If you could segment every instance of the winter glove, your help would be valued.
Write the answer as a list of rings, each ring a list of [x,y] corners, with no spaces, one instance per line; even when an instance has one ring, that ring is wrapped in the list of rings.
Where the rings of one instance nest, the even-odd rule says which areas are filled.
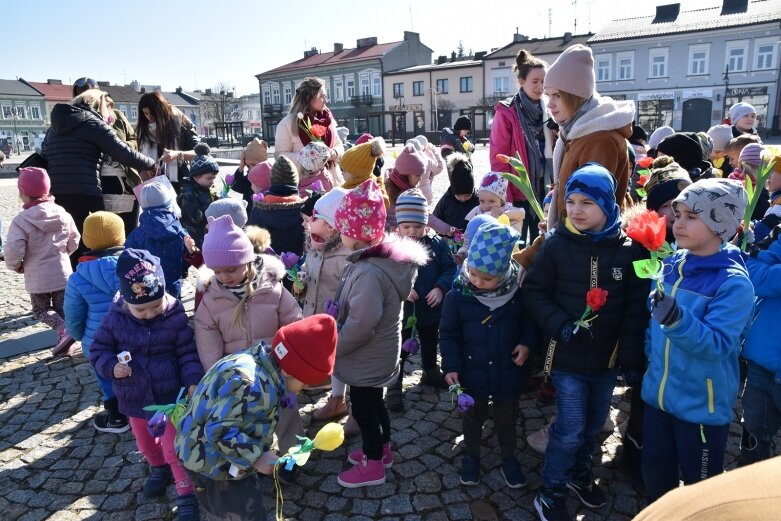
[[[590,330],[581,326],[579,328],[573,323],[566,323],[561,329],[559,337],[563,341],[568,343],[577,339],[584,340],[589,339],[593,336]],[[575,331],[577,327],[577,333]]]
[[[622,368],[624,381],[629,386],[633,387],[637,386],[641,384],[644,376],[642,371],[635,368]]]
[[[656,290],[649,295],[651,302],[651,307],[652,317],[662,325],[667,326],[675,324],[680,318],[680,310],[674,298]]]

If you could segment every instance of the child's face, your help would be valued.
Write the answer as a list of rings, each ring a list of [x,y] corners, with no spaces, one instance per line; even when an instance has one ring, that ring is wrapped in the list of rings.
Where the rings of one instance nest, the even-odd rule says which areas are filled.
[[[667,216],[667,226],[668,232],[671,231],[676,219],[675,214],[673,210],[672,203],[672,199],[665,202],[656,212],[661,216]]]
[[[501,281],[502,277],[498,275],[489,275],[470,266],[467,266],[467,274],[470,281],[473,285],[482,290],[488,290],[495,289]]]
[[[422,224],[418,223],[409,222],[399,223],[398,229],[399,235],[413,239],[420,239],[424,235],[426,230],[426,226]]]
[[[216,173],[209,173],[194,177],[195,182],[199,185],[203,187],[207,187],[208,188],[212,186],[216,177]]]
[[[409,175],[407,176],[410,187],[414,187],[418,186],[421,176],[413,175]]]
[[[472,194],[454,194],[454,196],[458,201],[462,202],[466,202],[470,200],[472,196]]]
[[[165,310],[165,297],[160,297],[162,298],[143,304],[133,304],[127,303],[128,309],[133,317],[140,320],[150,320],[162,314]]]
[[[232,287],[237,286],[243,282],[247,275],[248,267],[247,265],[241,265],[237,266],[216,268],[213,269],[215,276],[220,283],[226,286]]]
[[[749,131],[753,128],[756,123],[756,113],[751,113],[747,115],[740,118],[735,124],[736,128],[743,131]]]
[[[19,197],[21,201],[25,204],[26,204],[30,203],[33,199],[26,195],[21,192],[19,192]]]
[[[730,165],[734,168],[737,168],[739,161],[739,157],[741,149],[737,147],[733,147],[726,150],[726,154],[729,160]]]
[[[592,199],[580,193],[571,193],[565,201],[567,217],[577,230],[583,232],[597,232],[601,231],[605,228],[607,217],[599,205]]]
[[[774,170],[770,175],[767,182],[767,190],[772,193],[781,190],[781,173],[779,173]]]
[[[323,219],[319,217],[314,217],[309,224],[309,232],[312,246],[318,249],[322,249],[328,241],[332,239],[336,235],[337,231]]]
[[[679,248],[688,249],[692,254],[697,255],[704,256],[713,254],[719,251],[722,242],[696,213],[691,210],[686,204],[679,202],[674,205],[675,223],[673,227],[673,231],[677,244]]]
[[[501,201],[500,197],[493,193],[485,191],[480,191],[478,194],[479,205],[481,213],[488,213],[495,208],[499,208],[503,206],[502,199]]]

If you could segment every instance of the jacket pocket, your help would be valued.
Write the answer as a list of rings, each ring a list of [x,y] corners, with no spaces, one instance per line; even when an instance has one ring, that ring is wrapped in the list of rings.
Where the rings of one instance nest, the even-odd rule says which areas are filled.
[[[714,397],[714,391],[713,380],[710,378],[706,378],[706,384],[708,396],[708,408],[709,414],[715,414]]]

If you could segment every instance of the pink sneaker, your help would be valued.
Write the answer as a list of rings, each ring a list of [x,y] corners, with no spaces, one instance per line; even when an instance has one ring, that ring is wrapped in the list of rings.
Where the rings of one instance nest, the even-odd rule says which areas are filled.
[[[73,337],[68,334],[67,330],[63,328],[60,332],[58,341],[52,349],[52,353],[55,357],[58,356],[70,356],[68,349],[74,344],[75,340]]]
[[[393,467],[393,454],[390,442],[383,445],[382,454],[382,459],[383,467],[387,469]],[[358,465],[364,458],[364,453],[362,449],[357,449],[349,453],[348,458],[348,462],[354,465]]]
[[[339,484],[347,488],[357,488],[367,486],[385,484],[385,470],[381,460],[369,460],[364,456],[362,460],[351,468],[340,473],[337,480]]]

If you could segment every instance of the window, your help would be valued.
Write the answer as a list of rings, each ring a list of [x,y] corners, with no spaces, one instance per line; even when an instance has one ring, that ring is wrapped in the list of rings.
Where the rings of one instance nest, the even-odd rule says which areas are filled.
[[[649,78],[662,78],[667,77],[667,69],[668,51],[667,47],[662,49],[651,49],[649,52]]]
[[[131,114],[131,120],[137,120],[138,118],[138,111],[137,106],[133,105],[135,106],[131,106],[130,110]]]
[[[346,82],[346,94],[348,98],[355,96],[355,84],[354,79],[348,79]]]
[[[13,115],[12,108],[10,105],[3,105],[2,108],[2,114],[4,119],[13,119]]]
[[[689,75],[704,75],[708,73],[708,67],[707,67],[709,55],[709,45],[691,45],[689,48]]]
[[[378,97],[382,97],[382,85],[381,76],[377,73],[372,73],[372,95]]]
[[[334,78],[334,86],[333,101],[342,101],[344,98],[344,87],[343,80],[340,76],[340,78]]]
[[[595,55],[596,71],[596,81],[610,81],[611,79],[612,59],[611,55]]]
[[[494,82],[494,90],[493,88],[495,94],[500,93],[509,93],[509,76],[501,76],[493,78]]]
[[[756,39],[755,48],[755,69],[762,70],[771,69],[775,67],[776,58],[775,55],[775,50],[778,45],[778,37],[772,38]]]
[[[292,102],[292,91],[290,86],[288,85],[287,84],[284,88],[284,104],[288,104]]]
[[[15,108],[16,115],[18,119],[27,119],[26,111],[26,107],[22,105],[16,105]]]
[[[618,53],[616,57],[617,67],[617,71],[616,80],[629,80],[634,79],[634,72],[633,67],[634,55],[633,51],[628,53]]]
[[[460,92],[472,92],[473,90],[473,79],[470,75],[470,77],[461,77],[460,80]]]
[[[413,96],[423,96],[424,94],[424,82],[422,81],[415,81],[412,83],[413,89]]]
[[[128,116],[127,107],[126,105],[122,105],[118,107],[120,111],[126,118]]]
[[[448,79],[439,79],[437,80],[436,81],[436,88],[439,94],[447,94],[448,92]]]
[[[748,40],[744,40],[740,41],[727,42],[726,47],[725,59],[729,72],[741,72],[746,71],[747,67]]]
[[[360,93],[363,95],[370,95],[370,79],[368,74],[362,74],[360,77]]]
[[[280,104],[280,93],[279,88],[278,86],[274,86],[273,88],[272,86],[272,104]]]
[[[264,87],[263,92],[263,104],[266,105],[270,105],[271,103],[271,97],[270,90]]]
[[[396,99],[404,97],[404,84],[402,83],[394,83],[393,86],[393,98]]]
[[[41,119],[40,106],[36,105],[31,105],[30,108],[31,119],[35,120],[39,120]]]

